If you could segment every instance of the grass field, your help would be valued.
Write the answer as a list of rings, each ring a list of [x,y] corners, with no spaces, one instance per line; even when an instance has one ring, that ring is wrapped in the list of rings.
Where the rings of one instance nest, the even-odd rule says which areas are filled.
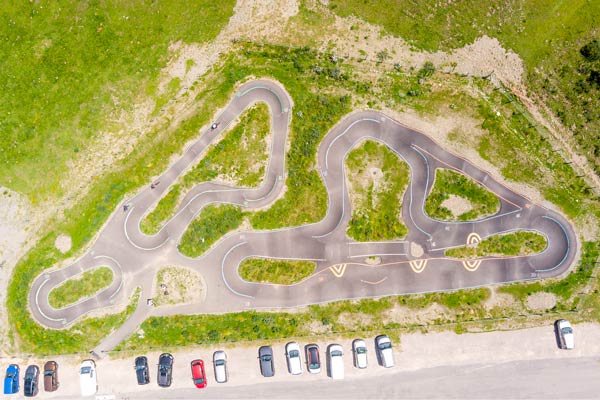
[[[390,240],[404,237],[408,231],[406,227],[401,221],[401,213],[402,197],[408,184],[409,174],[408,165],[385,145],[372,141],[367,141],[347,154],[346,163],[346,176],[350,183],[350,189],[353,194],[352,215],[347,231],[348,236],[358,241],[367,241]]]
[[[49,305],[55,308],[62,308],[83,299],[94,296],[98,292],[110,285],[113,279],[113,273],[111,269],[107,267],[101,267],[85,272],[79,278],[67,280],[62,284],[51,291],[48,296]]]
[[[494,194],[464,175],[448,169],[437,169],[434,184],[426,200],[425,209],[426,213],[430,216],[437,219],[447,221],[453,221],[457,220],[462,221],[475,220],[493,214],[499,210],[500,203],[498,199]],[[453,215],[452,211],[441,205],[451,195],[458,196],[468,200],[472,208],[470,210],[459,215]]]
[[[3,4],[0,14],[0,59],[0,108],[7,111],[0,114],[0,166],[0,184],[27,195],[35,203],[61,195],[60,181],[67,170],[69,162],[104,130],[113,128],[108,121],[122,110],[130,111],[134,100],[139,96],[155,96],[158,74],[168,58],[168,46],[175,41],[203,42],[213,39],[233,14],[234,0],[214,2],[202,0],[191,2],[172,0],[150,3],[137,0],[127,1],[84,2],[68,0],[60,2],[12,2]]]
[[[469,246],[450,249],[445,251],[445,255],[449,257],[462,258],[470,258],[492,256],[521,256],[535,254],[544,250],[547,246],[547,242],[544,236],[534,232],[522,231],[501,235],[494,235],[483,240],[475,246],[471,247]]]
[[[257,258],[248,258],[240,263],[238,270],[239,275],[245,280],[252,282],[259,282],[286,285],[297,283],[303,280],[312,274],[315,270],[316,266],[314,262],[301,260],[280,260]]]
[[[228,232],[235,229],[241,225],[244,215],[240,208],[236,206],[227,204],[221,205],[209,205],[203,209],[198,216],[188,227],[181,239],[178,248],[181,253],[189,257],[198,257],[211,247],[218,239]]]

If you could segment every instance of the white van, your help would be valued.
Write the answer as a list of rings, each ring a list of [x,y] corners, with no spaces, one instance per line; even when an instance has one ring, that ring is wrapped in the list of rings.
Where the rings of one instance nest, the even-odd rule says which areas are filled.
[[[343,353],[343,349],[341,345],[337,344],[333,344],[328,346],[327,355],[328,353],[329,370],[329,374],[332,379],[344,379],[344,370]]]
[[[227,359],[226,355],[224,351],[216,351],[213,355],[213,359],[215,379],[217,383],[223,383],[227,382],[228,378],[227,367]]]
[[[288,368],[289,373],[293,375],[298,375],[302,374],[302,365],[299,345],[295,342],[291,342],[286,345],[286,356]]]
[[[80,381],[81,397],[87,397],[92,396],[96,394],[98,386],[97,387],[96,367],[95,362],[90,359],[82,361],[80,368]]]

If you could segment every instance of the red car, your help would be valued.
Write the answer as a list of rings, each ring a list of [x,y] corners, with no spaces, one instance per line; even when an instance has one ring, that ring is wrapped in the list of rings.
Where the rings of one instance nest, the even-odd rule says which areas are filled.
[[[191,363],[192,378],[196,387],[199,388],[205,388],[207,384],[206,377],[203,360],[193,360]]]

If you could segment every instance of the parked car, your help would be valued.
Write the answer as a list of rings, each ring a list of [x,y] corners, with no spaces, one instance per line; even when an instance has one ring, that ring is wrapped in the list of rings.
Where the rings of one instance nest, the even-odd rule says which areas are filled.
[[[172,382],[172,371],[173,367],[174,359],[172,355],[168,353],[164,353],[159,356],[159,360],[157,376],[157,382],[160,387],[169,387]]]
[[[80,382],[81,396],[84,397],[92,396],[96,394],[98,386],[97,384],[96,367],[95,362],[90,359],[82,361],[80,368]]]
[[[273,357],[273,352],[271,346],[261,346],[259,349],[258,355],[260,367],[261,374],[265,377],[272,377],[275,373]]]
[[[144,385],[150,383],[149,373],[149,369],[147,357],[143,356],[138,356],[140,357],[136,357],[135,362],[134,368],[136,372],[136,376],[138,385]]]
[[[37,395],[39,390],[39,367],[36,365],[31,365],[27,367],[24,378],[24,396],[28,397],[32,397]]]
[[[4,394],[14,394],[19,392],[19,375],[20,369],[17,364],[10,364],[6,371],[4,383]]]
[[[343,379],[344,377],[343,349],[341,345],[337,344],[332,344],[328,346],[328,358],[329,376],[333,379]]]
[[[302,374],[302,365],[299,345],[295,342],[291,342],[286,345],[286,355],[288,370],[290,374],[294,375],[298,375]]]
[[[48,392],[52,392],[57,390],[59,386],[58,373],[58,364],[54,361],[47,361],[44,366],[44,390]]]
[[[216,382],[220,383],[224,383],[228,381],[227,363],[227,359],[226,355],[224,351],[216,351],[213,355],[213,361],[215,378]]]
[[[197,389],[198,388],[205,388],[207,385],[207,383],[203,360],[197,359],[191,362],[191,368],[192,378]]]
[[[392,346],[390,338],[386,335],[380,335],[375,338],[375,343],[379,362],[383,367],[388,368],[393,367],[395,364],[393,354]]]
[[[321,366],[319,353],[319,349],[318,345],[314,344],[310,344],[305,347],[305,354],[308,372],[315,374],[321,372]]]
[[[558,338],[559,347],[562,349],[568,349],[566,350],[574,349],[574,335],[572,327],[569,321],[562,319],[558,319],[555,324],[556,333]]]
[[[355,367],[361,369],[367,368],[367,349],[365,341],[362,339],[357,339],[352,342],[353,352],[353,359]]]

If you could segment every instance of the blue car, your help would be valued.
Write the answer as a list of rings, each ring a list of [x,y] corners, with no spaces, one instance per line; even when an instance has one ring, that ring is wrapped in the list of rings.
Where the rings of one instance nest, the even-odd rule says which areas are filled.
[[[6,371],[6,374],[4,384],[4,394],[13,394],[18,393],[19,389],[19,366],[15,364],[10,364]]]

